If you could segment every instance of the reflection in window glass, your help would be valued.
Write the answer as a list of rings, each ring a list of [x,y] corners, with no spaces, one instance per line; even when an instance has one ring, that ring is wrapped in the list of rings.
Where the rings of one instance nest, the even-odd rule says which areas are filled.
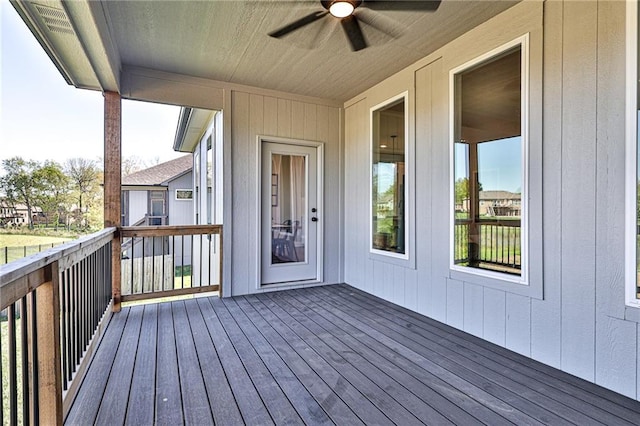
[[[519,46],[455,75],[455,107],[454,188],[454,264],[516,275],[521,275],[522,255],[521,235],[523,172],[522,166],[521,99],[521,48]]]
[[[405,254],[405,134],[405,98],[400,99],[373,112],[372,117],[372,224],[372,248],[378,250],[401,254]]]
[[[292,155],[272,154],[271,200],[272,236],[272,264],[306,262],[306,213],[307,174],[306,157],[301,155]]]

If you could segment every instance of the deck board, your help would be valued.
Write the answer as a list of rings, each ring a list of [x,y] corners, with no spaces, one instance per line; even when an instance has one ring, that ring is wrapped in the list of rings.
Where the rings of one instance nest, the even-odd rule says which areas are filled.
[[[211,301],[215,308],[221,323],[226,331],[253,383],[261,397],[275,424],[301,424],[302,420],[277,382],[274,378],[258,353],[260,341],[250,342],[237,323],[235,317],[231,315],[223,301],[211,299]]]
[[[182,396],[180,389],[179,373],[172,305],[171,303],[158,304],[157,350],[156,386],[155,391],[155,423],[162,425],[176,425],[184,423],[183,413]]]
[[[102,401],[96,417],[96,424],[104,424],[108,423],[119,424],[123,424],[125,420],[131,383],[133,375],[137,345],[122,345],[118,350],[107,383]],[[143,311],[135,309],[130,311],[127,320],[122,337],[122,342],[139,342],[141,324],[142,324]]]
[[[117,352],[125,326],[129,309],[125,308],[117,315],[113,315],[108,327],[83,381],[81,389],[78,393],[66,419],[67,424],[78,425],[82,425],[93,424],[95,420],[100,407],[108,380]]]
[[[202,298],[126,308],[112,318],[65,422],[69,424],[238,424],[350,424],[489,424],[493,425],[586,424],[626,425],[639,423],[640,403],[562,372],[343,284],[224,299]]]
[[[260,396],[254,386],[226,332],[219,320],[218,316],[209,300],[205,299],[198,299],[198,305],[202,312],[205,323],[216,349],[232,390],[236,397],[235,399],[242,416],[244,422],[248,424],[274,424]]]
[[[243,421],[228,380],[210,336],[198,305],[197,301],[192,299],[185,301],[185,305],[189,319],[198,357],[201,361],[200,366],[202,370],[202,374],[211,406],[214,421],[218,424],[241,424]]]
[[[611,421],[613,414],[632,424],[637,424],[639,413],[620,407],[613,406],[613,413],[598,406],[599,400],[592,394],[581,389],[577,389],[560,380],[543,374],[539,371],[531,369],[525,364],[521,364],[504,357],[495,357],[497,353],[473,344],[464,338],[454,338],[447,332],[418,318],[399,311],[395,307],[393,313],[389,313],[390,306],[377,305],[362,293],[362,298],[352,298],[354,302],[371,313],[387,319],[402,330],[407,330],[407,324],[410,324],[409,330],[421,338],[433,341],[438,340],[444,347],[453,351],[458,351],[461,346],[471,351],[467,357],[471,357],[473,361],[503,376],[511,378],[519,384],[559,402],[568,407],[574,409],[569,413],[579,412],[577,421],[586,421],[592,419],[605,423]],[[336,301],[343,293],[329,295],[331,299]],[[581,417],[583,413],[587,418]]]
[[[291,315],[293,319],[290,323],[304,325],[320,336],[328,335],[322,338],[356,368],[365,369],[373,380],[385,375],[393,379],[384,388],[408,409],[421,420],[440,424],[447,421],[444,416],[430,405],[437,401],[446,405],[439,408],[443,411],[451,409],[451,405],[443,400],[441,395],[436,392],[433,388],[441,389],[447,386],[445,382],[428,373],[424,374],[416,374],[417,365],[413,364],[397,353],[389,350],[375,341],[369,341],[371,346],[367,346],[363,341],[363,336],[359,336],[357,332],[351,333],[346,332],[338,325],[313,312],[311,307],[307,310],[300,310],[281,297],[279,303],[283,305],[280,310]],[[483,414],[473,413],[476,417],[487,424],[498,425],[512,423],[477,402],[477,408],[482,409]],[[468,423],[475,421],[465,416],[464,420]],[[300,300],[298,306],[304,306],[304,302]],[[470,413],[478,410],[470,409]],[[278,297],[276,294],[268,297]],[[425,379],[420,382],[419,377]]]
[[[287,324],[326,360],[340,367],[341,374],[346,378],[355,377],[353,383],[360,387],[370,389],[369,394],[383,393],[387,398],[393,398],[393,408],[380,406],[389,415],[394,416],[390,419],[399,424],[410,424],[422,421],[442,423],[446,423],[446,419],[407,388],[407,383],[398,382],[390,375],[385,374],[382,366],[372,364],[369,360],[377,357],[372,353],[366,358],[358,353],[369,353],[357,351],[363,347],[351,348],[336,338],[333,331],[329,329],[323,329],[300,315],[296,308],[282,300],[265,303],[281,320]],[[273,295],[258,297],[261,301],[266,297],[272,300]],[[396,405],[402,405],[403,409],[399,410]],[[358,376],[362,375],[363,379]]]
[[[188,320],[184,302],[180,301],[172,303],[177,351],[181,394],[189,397],[182,398],[184,422],[189,425],[213,424],[213,417],[202,373],[199,359],[196,351],[192,327]],[[208,362],[204,358],[203,363]]]
[[[130,425],[144,425],[153,423],[155,415],[155,402],[156,370],[157,366],[156,362],[157,326],[158,305],[154,304],[144,306],[142,322],[138,344],[132,380],[125,424]]]
[[[371,333],[378,333],[400,343],[405,347],[426,358],[441,356],[441,365],[464,378],[470,378],[472,372],[488,380],[498,387],[510,391],[509,401],[513,401],[513,395],[517,395],[518,407],[529,415],[544,423],[563,424],[585,424],[593,421],[578,412],[574,411],[555,400],[533,390],[511,379],[482,365],[479,358],[472,360],[446,347],[446,340],[438,342],[410,335],[414,332],[409,327],[403,328],[381,317],[358,305],[350,302],[343,303],[334,299],[331,295],[314,290],[315,298],[311,295],[311,300],[315,300],[326,305],[327,309],[341,311],[343,319],[349,320],[347,312],[356,312],[361,320],[351,319],[352,323],[364,323],[364,319],[371,327]]]
[[[300,418],[306,423],[319,425],[332,424],[330,419],[322,408],[308,391],[300,382],[295,375],[260,332],[259,329],[263,324],[253,323],[240,308],[239,303],[247,302],[241,299],[237,303],[233,300],[229,300],[225,301],[226,307],[233,316],[238,319],[238,324],[249,340],[253,343],[256,350],[269,370],[272,376],[290,400],[294,407],[297,407]]]

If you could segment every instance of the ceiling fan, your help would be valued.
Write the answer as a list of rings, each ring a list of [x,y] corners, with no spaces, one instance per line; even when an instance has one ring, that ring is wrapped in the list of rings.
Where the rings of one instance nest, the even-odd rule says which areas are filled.
[[[367,43],[359,23],[357,12],[357,8],[366,8],[377,11],[435,11],[439,6],[442,0],[423,1],[417,0],[319,0],[324,10],[320,10],[299,19],[283,27],[269,33],[269,36],[276,38],[282,37],[290,33],[329,15],[334,18],[339,19],[342,27],[353,51],[358,51],[367,47]]]

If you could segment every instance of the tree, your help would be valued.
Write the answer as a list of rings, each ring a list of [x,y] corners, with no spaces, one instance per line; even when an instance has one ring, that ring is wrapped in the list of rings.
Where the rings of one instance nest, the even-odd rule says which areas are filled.
[[[455,201],[456,205],[462,205],[465,200],[469,199],[469,182],[467,177],[463,177],[465,178],[460,178],[455,181],[455,186],[454,190],[455,196]]]
[[[40,196],[39,204],[47,218],[54,217],[54,226],[57,231],[61,214],[67,210],[67,205],[70,200],[70,181],[63,171],[61,166],[57,162],[46,161],[39,171],[43,185],[43,190]]]
[[[1,161],[5,172],[4,176],[0,177],[0,187],[5,192],[8,202],[14,205],[18,203],[25,205],[27,209],[28,223],[29,229],[33,229],[33,208],[37,203],[44,187],[40,171],[41,167],[38,162],[31,160],[25,160],[20,157],[15,157]]]
[[[78,217],[80,224],[88,227],[86,220],[85,214],[91,206],[93,201],[99,198],[100,190],[100,170],[94,161],[82,158],[73,158],[66,161],[64,169],[66,174],[69,178],[71,183],[71,187],[78,203]]]
[[[122,167],[121,165],[122,172],[122,176],[124,177],[141,170],[143,167],[143,163],[141,158],[137,156],[129,156],[122,161]]]

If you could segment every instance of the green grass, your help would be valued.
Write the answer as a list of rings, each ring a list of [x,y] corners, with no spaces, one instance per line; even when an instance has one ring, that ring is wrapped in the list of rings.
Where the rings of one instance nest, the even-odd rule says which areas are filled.
[[[9,353],[8,349],[9,345],[8,332],[8,322],[4,319],[0,324],[1,352],[2,374],[2,387],[3,391],[2,402],[3,417],[6,422],[9,418],[9,409],[10,405],[9,396],[9,376],[8,372],[9,368]],[[21,350],[19,321],[16,321],[17,360],[18,360],[17,370],[18,384],[17,382],[18,392],[18,425],[22,424],[21,412],[22,406],[22,384],[20,379],[22,374],[21,357]]]
[[[53,245],[57,245],[70,240],[70,238],[32,235],[10,234],[0,234],[0,265],[14,261],[24,257],[29,256],[48,249]]]
[[[51,244],[52,243],[61,243],[69,240],[71,238],[65,237],[42,236],[36,235],[10,234],[0,234],[0,248],[5,247],[27,246]]]

